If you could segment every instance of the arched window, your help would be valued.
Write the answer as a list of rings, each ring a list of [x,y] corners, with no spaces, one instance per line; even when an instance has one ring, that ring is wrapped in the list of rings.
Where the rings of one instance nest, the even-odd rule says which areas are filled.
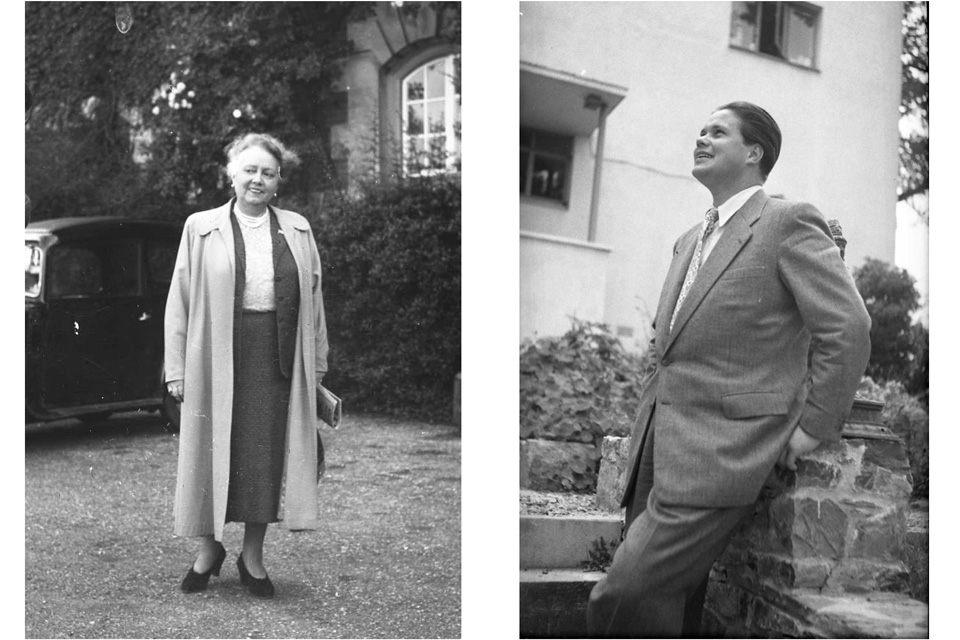
[[[460,171],[460,128],[459,55],[454,54],[435,59],[417,68],[403,79],[401,88],[402,104],[402,134],[404,175],[412,176]]]

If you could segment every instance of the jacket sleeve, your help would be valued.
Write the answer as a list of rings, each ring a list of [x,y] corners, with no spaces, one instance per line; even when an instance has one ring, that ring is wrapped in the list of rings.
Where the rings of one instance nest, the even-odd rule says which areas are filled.
[[[184,380],[185,357],[189,308],[190,282],[191,273],[190,260],[192,241],[192,226],[188,218],[183,231],[166,303],[164,326],[165,335],[164,346],[164,373],[165,381]]]
[[[312,274],[312,289],[315,335],[315,351],[316,363],[315,367],[318,384],[327,370],[328,343],[322,292],[322,271],[319,252],[312,230],[308,232]]]
[[[799,424],[809,435],[824,441],[839,441],[843,422],[850,410],[858,386],[870,356],[870,319],[862,299],[820,212],[808,203],[795,203],[782,214],[778,258],[779,275],[783,283],[791,292],[811,338],[808,378],[808,393]]]

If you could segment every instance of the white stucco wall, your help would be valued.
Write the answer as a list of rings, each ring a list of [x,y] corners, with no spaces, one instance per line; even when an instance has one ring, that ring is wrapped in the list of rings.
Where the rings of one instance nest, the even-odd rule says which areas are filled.
[[[610,250],[604,246],[527,232],[520,232],[520,270],[524,275],[520,288],[521,307],[527,311],[521,317],[520,338],[561,335],[571,328],[571,317],[584,321],[602,321],[604,312],[604,296]]]
[[[848,241],[847,264],[857,266],[867,255],[893,262],[894,252],[899,98],[900,2],[822,2],[818,71],[795,67],[784,62],[728,47],[731,2],[633,2],[565,3],[521,3],[520,60],[625,86],[629,94],[608,118],[597,242],[611,247],[604,320],[625,335],[625,344],[644,347],[675,238],[697,222],[710,203],[710,193],[690,176],[695,138],[710,112],[722,103],[742,99],[762,105],[777,119],[783,134],[782,154],[766,185],[767,193],[813,202],[829,218],[839,218]],[[546,213],[520,200],[520,228],[585,238],[581,231],[588,208],[572,208],[573,217],[554,210],[552,223]],[[576,145],[574,186],[589,202],[590,176],[584,181],[580,171],[593,172],[589,142]]]

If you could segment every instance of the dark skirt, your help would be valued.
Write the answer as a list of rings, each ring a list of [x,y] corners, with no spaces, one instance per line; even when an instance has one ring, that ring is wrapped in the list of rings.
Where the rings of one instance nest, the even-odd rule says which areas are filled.
[[[231,438],[230,473],[226,522],[277,523],[284,460],[288,406],[290,395],[290,380],[283,377],[279,365],[276,312],[254,312],[244,311],[242,315],[241,356],[239,370],[235,373]]]

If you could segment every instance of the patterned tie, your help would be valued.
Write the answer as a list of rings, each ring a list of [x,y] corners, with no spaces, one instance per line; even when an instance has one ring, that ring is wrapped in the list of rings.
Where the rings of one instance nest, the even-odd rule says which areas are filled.
[[[711,233],[715,229],[719,214],[717,208],[710,208],[705,214],[704,220],[696,243],[695,250],[687,271],[670,323],[670,331],[672,332],[679,310],[693,283],[698,273],[699,269],[704,241]]]

